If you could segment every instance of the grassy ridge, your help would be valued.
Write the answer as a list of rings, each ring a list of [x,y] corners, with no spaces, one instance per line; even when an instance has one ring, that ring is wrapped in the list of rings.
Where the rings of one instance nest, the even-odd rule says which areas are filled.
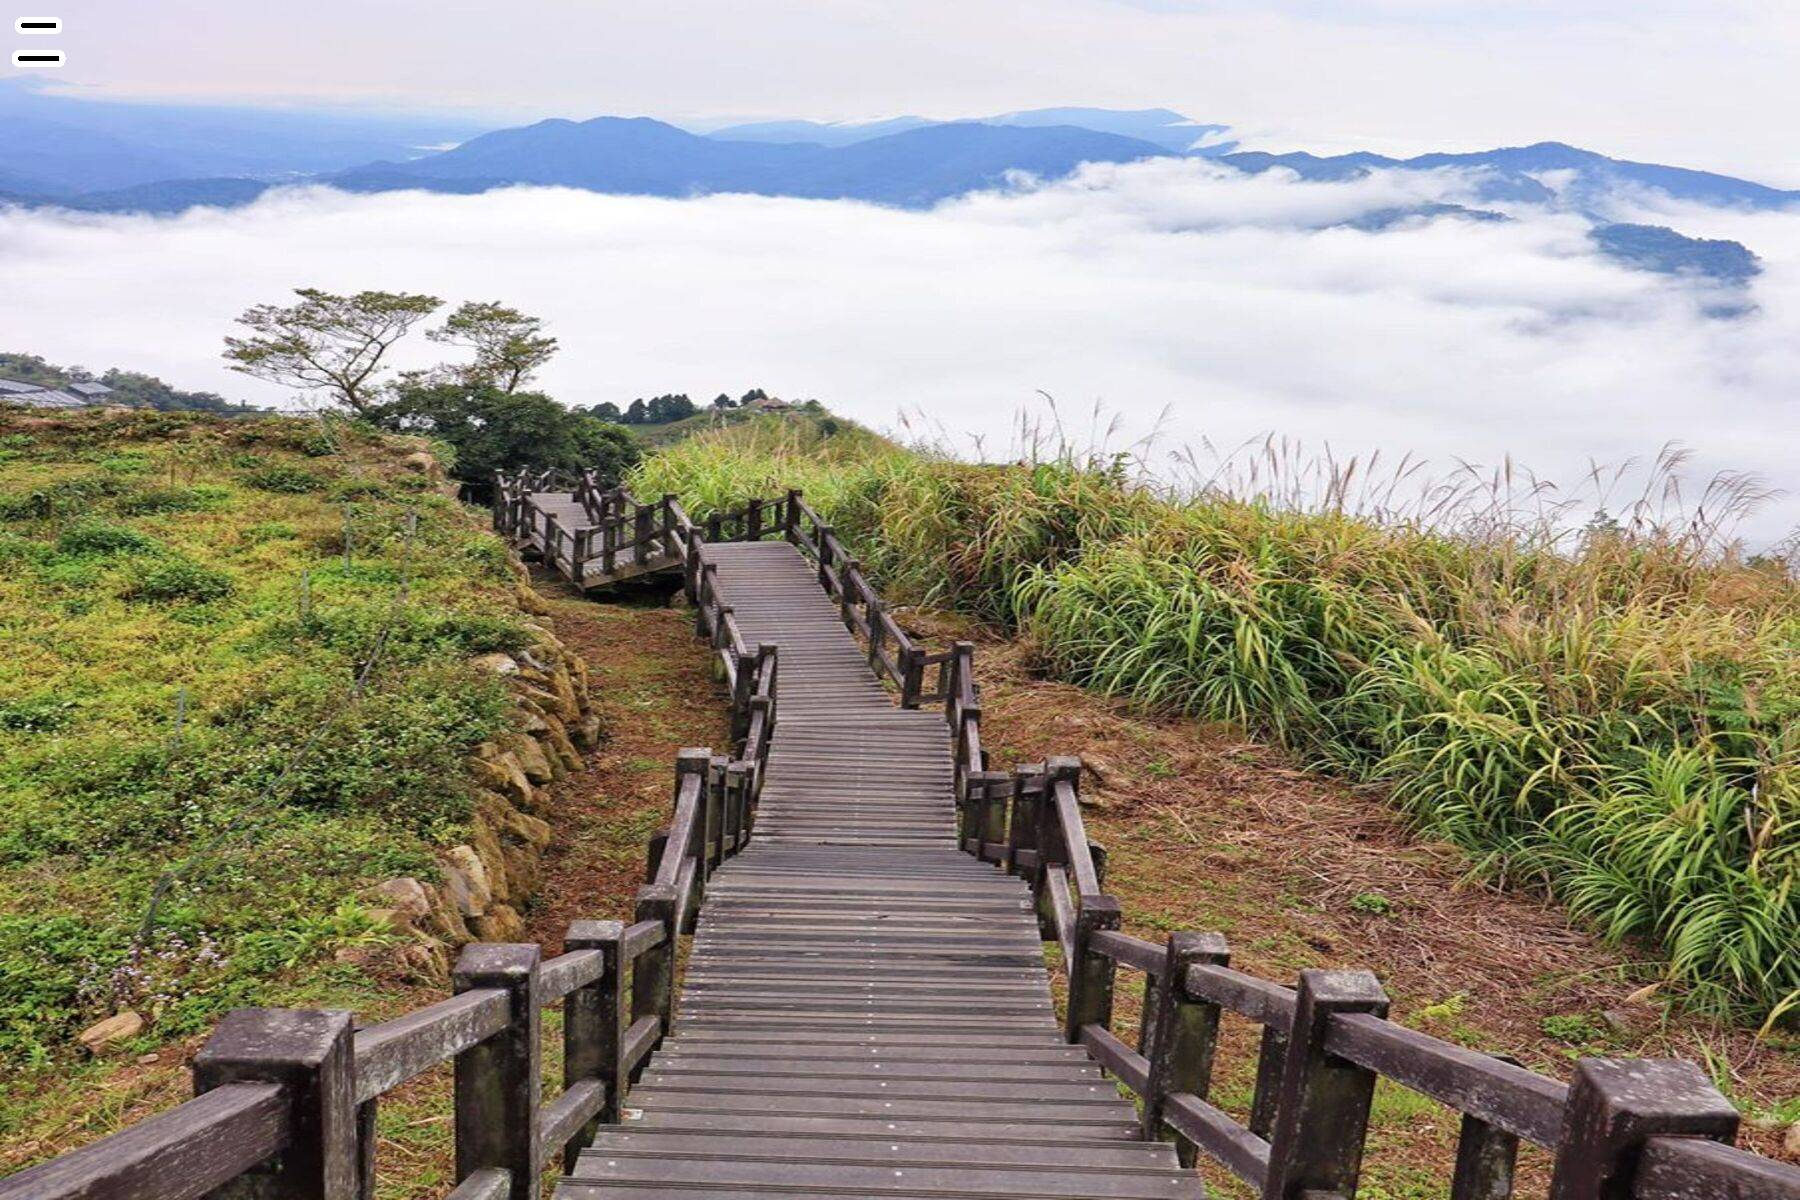
[[[1207,492],[1197,499],[1158,494],[1112,464],[1069,461],[976,467],[906,450],[857,430],[822,437],[815,424],[764,422],[674,445],[638,468],[643,492],[678,492],[700,512],[794,485],[862,551],[867,565],[895,595],[950,606],[1025,632],[1060,677],[1187,714],[1238,722],[1355,779],[1382,784],[1421,827],[1462,845],[1487,867],[1543,884],[1611,937],[1646,936],[1665,950],[1667,983],[1694,1005],[1774,1020],[1800,1003],[1800,629],[1800,593],[1778,566],[1722,562],[1675,533],[1596,528],[1573,544],[1483,521],[1447,530]]]
[[[360,885],[398,874],[434,875],[433,847],[447,843],[469,816],[462,750],[504,727],[507,697],[496,681],[467,667],[470,654],[523,645],[504,549],[406,457],[421,445],[299,420],[225,421],[158,414],[52,417],[0,413],[0,1054],[18,1065],[47,1062],[86,1022],[127,1007],[153,1020],[157,1040],[206,1027],[221,1009],[259,1001],[282,969],[385,935],[351,899]],[[148,938],[137,937],[159,884],[164,896]]]

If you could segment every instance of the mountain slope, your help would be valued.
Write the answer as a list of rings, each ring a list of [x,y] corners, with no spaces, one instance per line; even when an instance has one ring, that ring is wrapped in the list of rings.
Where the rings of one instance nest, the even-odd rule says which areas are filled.
[[[1486,171],[1487,176],[1478,190],[1480,199],[1490,202],[1512,201],[1582,205],[1603,201],[1623,189],[1650,188],[1680,200],[1716,206],[1758,209],[1783,208],[1800,200],[1800,191],[1787,191],[1715,173],[1617,159],[1554,141],[1468,153],[1435,153],[1400,159],[1364,152],[1324,157],[1302,152],[1286,153],[1242,152],[1223,155],[1220,160],[1252,173],[1283,167],[1310,181],[1333,182],[1357,178],[1374,169],[1426,170],[1453,169]]]
[[[287,110],[135,103],[90,99],[54,90],[34,79],[0,80],[0,158],[12,172],[47,180],[70,191],[84,192],[173,179],[224,176],[283,178],[341,169],[380,158],[405,158],[479,133],[482,127],[466,121],[433,117],[394,117],[327,110]],[[55,163],[54,171],[26,169],[20,151]]]
[[[380,163],[334,176],[330,181],[358,191],[411,186],[439,190],[445,185],[483,181],[565,186],[610,193],[674,196],[727,192],[872,201],[903,206],[919,206],[998,183],[1012,170],[1057,178],[1086,161],[1125,162],[1167,153],[1155,144],[1066,126],[1032,128],[963,124],[935,125],[835,148],[812,144],[736,142],[700,137],[647,118],[601,118],[584,122],[553,120],[485,135],[452,150],[404,163]]]

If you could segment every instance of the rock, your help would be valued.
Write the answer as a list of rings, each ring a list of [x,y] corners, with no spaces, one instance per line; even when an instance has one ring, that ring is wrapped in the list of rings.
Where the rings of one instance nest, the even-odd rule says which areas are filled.
[[[502,653],[497,652],[479,655],[470,660],[470,665],[476,669],[503,676],[514,676],[520,672],[520,665],[512,656]]]
[[[460,845],[447,850],[446,857],[451,866],[446,872],[446,880],[459,911],[466,917],[479,917],[485,914],[492,901],[492,890],[486,866],[475,850],[469,845]]]
[[[121,1042],[137,1036],[145,1027],[145,1019],[135,1011],[125,1010],[94,1024],[78,1035],[78,1041],[90,1054],[99,1055],[104,1054]]]
[[[432,941],[422,940],[398,949],[395,956],[396,962],[410,979],[423,983],[443,983],[449,980],[449,958],[444,946]]]
[[[506,832],[533,846],[541,848],[549,844],[553,836],[553,831],[550,825],[542,819],[514,811],[505,818],[504,827]]]
[[[508,877],[512,881],[516,894],[521,898],[529,897],[536,889],[542,873],[540,856],[536,849],[527,844],[510,840],[503,848],[503,857]]]
[[[532,587],[524,583],[515,586],[515,594],[517,602],[523,610],[539,615],[548,615],[551,611],[549,604],[540,597]]]
[[[1787,1129],[1782,1142],[1782,1147],[1784,1154],[1793,1159],[1800,1160],[1800,1122],[1796,1122]]]
[[[437,465],[435,458],[428,452],[420,451],[405,456],[400,462],[411,472],[422,474],[429,474],[433,472]]]
[[[495,942],[516,942],[522,940],[525,930],[523,919],[516,910],[505,904],[496,904],[488,914],[473,923],[473,928],[479,940]]]
[[[1633,1014],[1629,1010],[1616,1008],[1605,1010],[1600,1014],[1602,1022],[1613,1032],[1619,1034],[1631,1034],[1634,1025]]]
[[[604,739],[604,731],[601,719],[598,713],[591,712],[574,725],[574,740],[581,746],[589,750],[597,749]]]
[[[470,940],[470,932],[453,892],[447,870],[445,885],[440,889],[434,889],[432,910],[428,927],[434,934],[450,944],[460,945]]]
[[[515,894],[513,886],[509,879],[499,837],[494,828],[487,820],[478,817],[474,824],[470,843],[476,852],[487,872],[491,899],[499,903],[513,898]]]
[[[392,909],[414,920],[424,918],[430,913],[432,906],[430,894],[422,882],[412,877],[398,877],[382,882],[371,889],[375,896],[386,901]]]
[[[536,800],[535,790],[516,756],[509,751],[503,751],[491,743],[484,743],[469,762],[470,768],[478,783],[507,797],[512,803],[527,807],[534,805]]]
[[[556,771],[536,740],[522,734],[506,736],[504,743],[509,753],[515,757],[525,776],[530,782],[541,785],[551,783],[556,777]]]
[[[136,1062],[141,1065],[147,1065],[154,1064],[160,1061],[160,1056],[156,1053],[148,1053],[137,1057]]]
[[[401,933],[410,932],[414,922],[414,916],[397,908],[373,908],[365,910],[372,922],[391,932]]]
[[[581,719],[582,707],[574,686],[574,682],[568,671],[559,669],[550,678],[559,701],[557,714],[566,721],[575,721]]]

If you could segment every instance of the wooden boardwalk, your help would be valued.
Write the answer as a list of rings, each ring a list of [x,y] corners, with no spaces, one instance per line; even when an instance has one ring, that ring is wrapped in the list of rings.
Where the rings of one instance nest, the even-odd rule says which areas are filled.
[[[1141,1141],[1135,1111],[1081,1048],[1065,1043],[1053,1008],[1031,896],[1023,883],[957,848],[952,762],[943,714],[899,709],[878,682],[807,561],[788,542],[746,542],[706,546],[747,641],[779,646],[780,704],[753,842],[709,880],[671,1035],[648,1063],[620,1124],[603,1127],[558,1191],[565,1200],[629,1193],[641,1197],[885,1196],[1200,1197],[1204,1190],[1166,1143]]]
[[[1173,931],[1158,943],[1127,934],[1081,812],[1079,760],[1069,755],[995,771],[982,745],[972,643],[929,651],[898,623],[841,539],[797,491],[692,521],[673,495],[643,504],[585,472],[566,493],[544,472],[496,479],[494,523],[509,543],[586,588],[677,570],[730,694],[732,745],[679,752],[669,826],[654,838],[632,921],[575,920],[553,959],[531,944],[470,943],[460,951],[449,999],[360,1028],[349,1012],[258,1008],[228,1014],[193,1062],[194,1099],[0,1181],[0,1200],[372,1200],[382,1097],[436,1067],[454,1063],[455,1182],[448,1200],[542,1200],[544,1176],[560,1167],[559,1200],[1051,1198],[1093,1200],[1203,1197],[1196,1161],[1265,1200],[1356,1197],[1377,1080],[1426,1096],[1461,1117],[1448,1195],[1457,1200],[1512,1200],[1521,1145],[1551,1152],[1548,1200],[1800,1200],[1800,1168],[1734,1148],[1740,1115],[1695,1063],[1584,1057],[1567,1083],[1388,1020],[1388,997],[1368,970],[1303,970],[1291,987],[1231,967],[1228,941],[1215,931]],[[1261,1027],[1252,1092],[1240,1118],[1209,1100],[1224,1015]],[[1114,1031],[1117,972],[1141,975],[1144,1001],[1133,1041]],[[561,1085],[547,1098],[543,1014],[560,1007]],[[1054,941],[1067,987],[1057,1021],[1042,945]]]

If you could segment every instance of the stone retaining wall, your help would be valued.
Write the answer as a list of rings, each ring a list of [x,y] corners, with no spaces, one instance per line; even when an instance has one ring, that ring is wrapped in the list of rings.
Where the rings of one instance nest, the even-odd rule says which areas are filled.
[[[477,746],[467,762],[476,792],[471,834],[466,843],[449,847],[442,856],[441,878],[434,883],[410,877],[390,879],[372,889],[368,898],[378,916],[414,939],[399,955],[413,973],[443,982],[457,948],[471,940],[510,942],[522,940],[525,926],[518,910],[540,884],[542,854],[553,836],[546,818],[549,786],[570,772],[584,769],[583,752],[596,748],[604,734],[589,697],[588,665],[559,640],[548,618],[549,608],[531,586],[529,574],[516,560],[518,605],[530,616],[525,625],[534,637],[530,647],[517,655],[487,654],[472,660],[475,667],[502,676],[515,702],[515,730]]]

